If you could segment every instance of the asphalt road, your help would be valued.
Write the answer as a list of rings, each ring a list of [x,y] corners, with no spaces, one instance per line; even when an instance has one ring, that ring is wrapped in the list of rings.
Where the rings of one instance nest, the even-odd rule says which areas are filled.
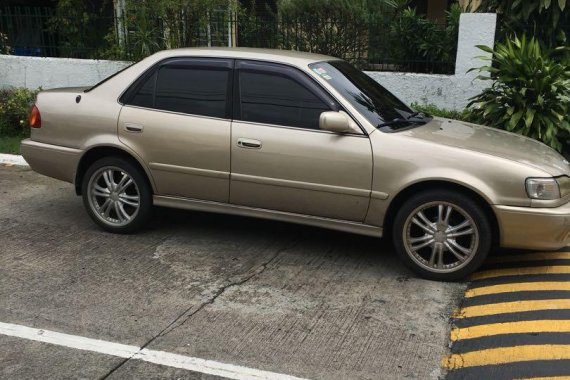
[[[46,178],[26,169],[0,167],[0,323],[20,325],[140,347],[311,379],[382,379],[403,378],[434,379],[444,375],[439,363],[448,352],[451,313],[460,303],[466,285],[425,281],[416,278],[395,259],[392,247],[381,240],[319,229],[260,220],[158,208],[154,222],[142,233],[126,236],[104,233],[90,221],[71,185]],[[0,334],[0,378],[214,378],[196,372]]]

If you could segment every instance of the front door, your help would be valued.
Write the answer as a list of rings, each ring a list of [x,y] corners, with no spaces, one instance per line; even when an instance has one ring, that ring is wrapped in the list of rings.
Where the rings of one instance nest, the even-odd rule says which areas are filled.
[[[118,128],[120,140],[140,155],[149,167],[157,188],[158,194],[225,202],[229,200],[230,148],[231,124],[230,120],[231,76],[233,61],[224,59],[178,58],[160,63],[152,70],[142,76],[126,94],[125,105],[121,111]]]
[[[366,215],[369,203],[372,177],[372,152],[368,137],[364,134],[337,134],[319,129],[319,115],[325,111],[338,110],[339,106],[310,78],[298,69],[283,65],[237,60],[234,84],[234,120],[232,124],[230,202],[234,204],[322,217],[362,222]]]

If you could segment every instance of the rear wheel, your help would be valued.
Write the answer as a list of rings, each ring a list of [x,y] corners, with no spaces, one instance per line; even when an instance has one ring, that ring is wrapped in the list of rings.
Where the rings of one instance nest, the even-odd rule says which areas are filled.
[[[119,157],[106,157],[97,161],[89,167],[83,179],[82,187],[83,203],[92,219],[105,230],[116,233],[128,233],[133,232],[143,227],[150,217],[152,210],[152,193],[145,176],[138,168],[126,159]]]
[[[477,202],[462,194],[444,190],[437,191],[433,190],[418,194],[405,203],[396,215],[393,233],[394,243],[400,257],[408,266],[422,277],[433,280],[456,280],[461,279],[475,271],[483,263],[491,248],[493,239],[491,225],[486,215]]]

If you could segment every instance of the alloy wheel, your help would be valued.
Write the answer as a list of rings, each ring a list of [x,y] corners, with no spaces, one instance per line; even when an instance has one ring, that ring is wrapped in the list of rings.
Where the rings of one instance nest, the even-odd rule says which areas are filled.
[[[88,195],[89,205],[96,216],[105,224],[115,227],[120,227],[129,224],[138,214],[140,207],[140,193],[136,183],[131,175],[120,168],[107,166],[99,169],[91,176],[88,185]]]
[[[467,212],[457,205],[447,202],[430,202],[415,209],[409,216],[404,224],[403,239],[406,251],[412,260],[428,271],[436,273],[445,273],[454,272],[465,266],[472,260],[476,253],[479,245],[479,231],[473,219]]]

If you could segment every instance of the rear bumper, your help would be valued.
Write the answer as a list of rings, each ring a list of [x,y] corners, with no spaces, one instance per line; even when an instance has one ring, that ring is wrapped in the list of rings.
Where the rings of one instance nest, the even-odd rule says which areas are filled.
[[[570,203],[554,208],[541,208],[498,206],[493,206],[499,224],[501,235],[501,246],[510,248],[539,249],[555,250],[567,246],[570,242]]]
[[[41,174],[64,181],[72,183],[74,182],[76,168],[82,154],[81,150],[42,143],[27,139],[21,142],[21,154],[33,170]]]

